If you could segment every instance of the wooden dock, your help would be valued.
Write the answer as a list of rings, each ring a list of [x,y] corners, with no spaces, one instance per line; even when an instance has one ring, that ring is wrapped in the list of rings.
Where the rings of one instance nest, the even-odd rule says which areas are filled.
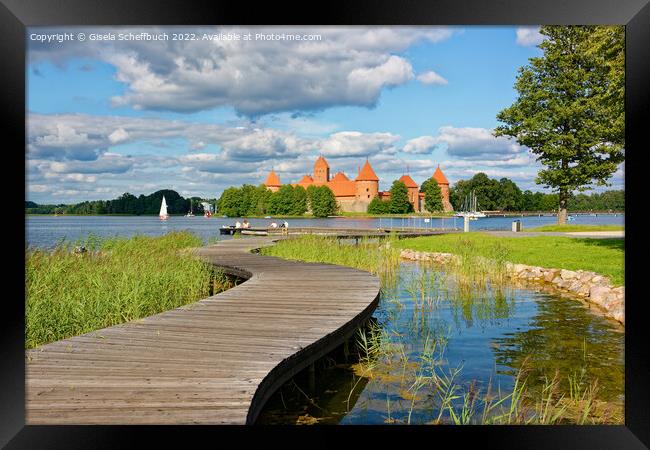
[[[444,229],[426,228],[407,227],[381,228],[360,228],[306,227],[274,228],[245,228],[223,227],[219,229],[221,235],[233,235],[237,234],[248,235],[291,236],[310,234],[335,237],[344,239],[368,237],[379,238],[389,237],[393,235],[399,238],[426,236],[453,233],[461,232],[463,230],[448,228]]]
[[[189,305],[145,318],[52,343],[26,352],[26,421],[27,425],[44,424],[250,424],[254,422],[268,398],[291,377],[337,347],[371,316],[379,301],[379,279],[366,272],[342,266],[296,262],[250,253],[253,249],[272,244],[278,238],[252,237],[225,241],[196,250],[199,255],[229,273],[249,279],[237,287]]]

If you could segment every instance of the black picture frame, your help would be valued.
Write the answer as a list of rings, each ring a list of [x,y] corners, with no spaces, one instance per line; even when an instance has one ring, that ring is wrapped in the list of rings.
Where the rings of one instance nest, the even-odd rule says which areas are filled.
[[[602,0],[548,0],[542,3],[531,0],[447,0],[439,1],[339,0],[320,3],[266,2],[255,4],[222,0],[216,2],[179,0],[56,0],[0,0],[0,91],[4,154],[12,157],[5,167],[4,190],[11,206],[2,209],[13,218],[23,208],[25,177],[25,160],[18,150],[25,147],[25,27],[42,25],[205,25],[216,24],[249,25],[273,24],[284,25],[473,25],[616,24],[626,25],[626,154],[625,187],[628,206],[626,213],[626,292],[625,387],[625,426],[547,426],[401,427],[347,427],[305,430],[294,427],[203,427],[25,426],[24,383],[24,306],[18,296],[24,292],[24,249],[18,237],[25,234],[24,224],[15,219],[4,255],[6,264],[13,272],[5,278],[14,289],[6,290],[2,305],[0,403],[2,411],[0,444],[9,448],[105,448],[132,447],[151,438],[167,442],[182,433],[191,432],[211,439],[222,439],[225,432],[238,439],[265,434],[276,434],[279,440],[319,447],[324,446],[330,436],[337,446],[349,441],[350,433],[361,433],[382,441],[390,434],[409,439],[413,433],[424,435],[426,445],[437,445],[441,438],[451,438],[456,445],[477,439],[482,447],[518,448],[647,448],[650,444],[650,426],[648,376],[648,327],[643,324],[642,306],[645,300],[641,283],[641,245],[643,213],[641,182],[643,178],[641,160],[644,150],[641,135],[650,114],[648,43],[650,34],[650,7],[647,0],[606,1]],[[310,435],[315,432],[320,435],[318,441]],[[295,434],[294,438],[286,439],[285,433]]]

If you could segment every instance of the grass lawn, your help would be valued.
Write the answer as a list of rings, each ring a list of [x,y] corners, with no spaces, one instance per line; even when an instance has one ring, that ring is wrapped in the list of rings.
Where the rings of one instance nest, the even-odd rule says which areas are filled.
[[[618,225],[576,225],[569,224],[565,225],[547,225],[534,228],[528,228],[523,231],[548,232],[577,232],[600,231],[624,231],[624,226]]]
[[[496,248],[506,252],[505,259],[511,262],[550,268],[561,268],[571,270],[584,270],[596,272],[610,277],[613,284],[618,286],[624,284],[624,239],[587,239],[553,236],[540,236],[513,238],[492,236],[478,232],[471,233],[452,234],[405,239],[398,241],[394,244],[397,248],[423,251],[457,253],[461,245],[472,247],[472,251],[479,255],[489,257],[494,254]]]
[[[84,243],[89,252],[75,255],[67,245],[60,244],[52,251],[29,248],[26,252],[26,324],[25,347],[29,348],[162,312],[199,300],[228,287],[224,276],[210,265],[182,252],[185,248],[202,246],[200,238],[188,232],[174,232],[160,237],[136,236],[130,239],[116,238],[100,241],[90,238]]]

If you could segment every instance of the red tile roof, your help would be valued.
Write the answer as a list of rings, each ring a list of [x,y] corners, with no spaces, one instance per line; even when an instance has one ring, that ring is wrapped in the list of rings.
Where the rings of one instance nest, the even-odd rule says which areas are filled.
[[[326,184],[332,191],[336,197],[347,196],[356,196],[356,185],[354,181],[349,180],[345,181],[346,180],[334,181],[333,180]]]
[[[265,182],[264,181],[264,185],[272,187],[277,187],[281,186],[281,182],[274,170],[271,170]]]
[[[314,183],[314,182],[313,178],[309,175],[306,175],[296,184],[301,185],[310,185]]]
[[[379,179],[370,165],[367,159],[366,162],[360,171],[358,175],[354,181],[379,181]]]
[[[438,183],[439,184],[449,184],[449,182],[438,166],[435,172],[434,171],[433,177]]]
[[[419,187],[417,183],[408,175],[404,175],[398,180],[405,184],[407,188],[415,188]]]
[[[338,172],[330,181],[331,182],[337,182],[346,181],[350,181],[348,177],[342,172]]]

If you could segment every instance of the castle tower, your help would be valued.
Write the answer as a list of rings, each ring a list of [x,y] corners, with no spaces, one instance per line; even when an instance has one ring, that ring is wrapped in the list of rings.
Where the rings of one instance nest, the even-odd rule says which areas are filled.
[[[329,182],[330,178],[330,168],[326,160],[321,156],[319,156],[314,165],[313,181],[316,183],[325,183]]]
[[[279,178],[276,173],[272,170],[271,170],[264,184],[267,188],[273,192],[277,192],[280,188],[282,184]]]
[[[433,175],[433,177],[437,182],[441,190],[442,202],[444,211],[453,211],[453,208],[449,200],[449,181],[443,173],[438,165],[436,170]]]
[[[355,180],[356,190],[356,200],[365,203],[370,203],[371,200],[378,196],[378,185],[379,179],[370,165],[367,159]]]
[[[405,184],[407,188],[408,192],[408,197],[410,202],[413,206],[415,212],[420,212],[419,203],[419,186],[410,176],[405,174],[398,180]]]

